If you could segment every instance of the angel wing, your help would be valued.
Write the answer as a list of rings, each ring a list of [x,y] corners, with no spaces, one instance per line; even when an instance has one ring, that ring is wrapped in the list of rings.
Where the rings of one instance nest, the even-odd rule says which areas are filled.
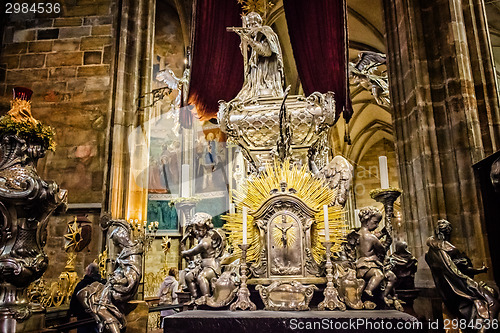
[[[347,199],[348,194],[351,184],[353,176],[353,166],[343,157],[337,154],[330,162],[330,163],[321,169],[318,174],[319,177],[326,180],[328,185],[331,189],[336,191],[335,201],[334,204],[344,207]]]

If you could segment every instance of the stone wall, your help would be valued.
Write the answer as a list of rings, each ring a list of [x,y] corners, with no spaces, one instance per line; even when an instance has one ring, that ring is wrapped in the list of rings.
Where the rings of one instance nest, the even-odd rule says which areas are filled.
[[[38,169],[42,178],[55,180],[61,187],[67,189],[70,207],[77,203],[80,207],[80,214],[91,203],[101,204],[103,200],[103,182],[106,165],[106,140],[112,88],[111,68],[114,59],[115,27],[115,0],[61,0],[61,13],[47,14],[12,14],[4,16],[2,45],[0,52],[0,113],[8,112],[13,86],[24,86],[33,89],[32,110],[33,116],[56,130],[56,153],[50,153],[39,162]],[[66,215],[51,218],[48,229],[49,236],[46,250],[49,255],[50,264],[45,277],[49,279],[57,277],[64,267],[63,240],[67,222],[73,219],[74,210],[70,210]],[[89,219],[94,222],[93,240],[89,247],[78,255],[78,272],[82,273],[84,265],[96,258],[101,243],[97,220],[100,212],[90,211]]]
[[[410,248],[419,261],[419,270],[417,274],[417,286],[434,287],[430,273],[423,256],[427,250],[426,239],[431,235],[438,219],[447,218],[453,225],[452,243],[472,257],[474,265],[484,262],[491,267],[491,258],[488,247],[488,240],[480,209],[481,201],[472,166],[488,154],[498,149],[498,130],[491,131],[498,126],[499,113],[497,97],[495,91],[496,87],[492,70],[491,58],[488,54],[487,26],[484,20],[484,1],[473,0],[466,3],[456,0],[424,0],[411,2],[396,0],[383,0],[386,32],[388,69],[397,154],[403,192],[402,205]]]

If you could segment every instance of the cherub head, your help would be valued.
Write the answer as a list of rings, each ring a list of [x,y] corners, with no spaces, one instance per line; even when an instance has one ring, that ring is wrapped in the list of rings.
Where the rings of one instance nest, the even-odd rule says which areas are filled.
[[[194,235],[198,238],[202,238],[206,235],[209,230],[213,229],[212,216],[206,213],[201,212],[195,214],[191,222],[192,228],[193,226],[193,231]]]
[[[359,214],[359,218],[361,223],[363,227],[365,227],[370,231],[372,231],[376,229],[382,218],[382,214],[378,208],[371,206],[367,207],[365,207],[360,210]]]

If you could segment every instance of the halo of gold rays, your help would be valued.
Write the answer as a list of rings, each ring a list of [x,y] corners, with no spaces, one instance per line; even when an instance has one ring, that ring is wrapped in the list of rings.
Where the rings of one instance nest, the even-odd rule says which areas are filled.
[[[280,188],[280,183],[285,180],[288,190],[292,188],[297,192],[292,194],[300,199],[311,208],[317,211],[314,222],[311,228],[311,246],[313,258],[319,263],[325,258],[325,248],[322,244],[325,240],[324,229],[324,215],[322,207],[331,203],[335,197],[335,192],[326,185],[323,180],[318,179],[304,166],[299,169],[296,165],[290,166],[290,161],[286,161],[281,165],[277,163],[267,165],[265,171],[259,176],[253,179],[249,179],[242,187],[240,191],[234,191],[233,195],[236,206],[239,212],[222,216],[225,221],[224,228],[228,235],[229,243],[233,244],[235,255],[239,255],[241,251],[236,245],[242,243],[243,214],[241,212],[243,207],[247,207],[250,212],[255,211],[268,199],[272,196],[271,191]],[[345,213],[340,206],[331,206],[328,210],[330,237],[333,244],[332,253],[338,251],[345,240],[346,231],[345,218]],[[262,250],[260,242],[259,227],[254,223],[252,215],[248,214],[247,219],[247,231],[249,248],[247,252],[247,262],[258,262]]]
[[[261,15],[265,15],[267,10],[268,10],[274,5],[271,1],[267,0],[238,0],[238,3],[242,5],[242,8],[245,14],[247,14],[251,12],[256,12],[260,14]]]

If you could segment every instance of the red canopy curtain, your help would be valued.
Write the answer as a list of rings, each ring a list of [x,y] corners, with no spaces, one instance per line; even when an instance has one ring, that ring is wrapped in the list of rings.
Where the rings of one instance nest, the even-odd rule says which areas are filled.
[[[347,91],[348,87],[347,78],[347,50],[346,7],[345,0],[315,0],[311,1],[297,0],[284,0],[284,7],[288,30],[295,60],[304,91],[308,95],[315,91],[323,93],[330,91],[335,92],[337,112],[336,118],[344,111],[344,117],[348,121],[353,112]]]
[[[236,0],[197,0],[195,8],[194,36],[192,50],[191,76],[188,102],[196,106],[198,117],[202,120],[207,120],[215,117],[218,110],[218,100],[224,100],[228,101],[236,96],[243,84],[243,60],[239,46],[240,40],[237,34],[226,31],[226,27],[235,26],[241,26],[241,9]]]

